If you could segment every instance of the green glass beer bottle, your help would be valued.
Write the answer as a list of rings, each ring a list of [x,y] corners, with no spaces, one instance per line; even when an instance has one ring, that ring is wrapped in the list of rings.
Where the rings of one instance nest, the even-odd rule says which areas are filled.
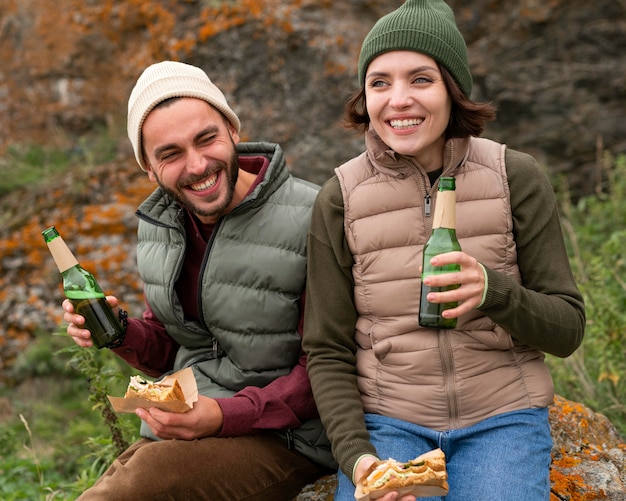
[[[90,331],[93,344],[98,348],[114,346],[116,342],[124,337],[124,330],[121,324],[106,301],[105,295],[92,274],[81,267],[76,258],[63,240],[54,226],[42,231],[43,237],[62,276],[64,293],[73,305],[76,313],[84,317],[85,321],[84,327]]]
[[[454,285],[442,287],[431,287],[424,284],[424,278],[431,275],[460,271],[460,266],[456,264],[436,267],[430,264],[430,260],[436,255],[453,251],[460,251],[461,248],[456,236],[456,214],[455,177],[440,177],[439,184],[433,219],[432,232],[423,250],[422,278],[419,318],[420,326],[442,329],[456,327],[457,319],[446,319],[440,314],[445,310],[457,307],[458,302],[436,303],[428,303],[427,296],[429,292],[441,292],[456,289],[459,285]]]

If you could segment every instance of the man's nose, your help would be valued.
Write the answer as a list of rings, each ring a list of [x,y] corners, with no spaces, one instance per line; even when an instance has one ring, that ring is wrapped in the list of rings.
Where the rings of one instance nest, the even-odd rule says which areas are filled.
[[[201,152],[195,148],[191,148],[188,152],[187,157],[187,170],[191,172],[202,172],[205,170],[206,162]]]

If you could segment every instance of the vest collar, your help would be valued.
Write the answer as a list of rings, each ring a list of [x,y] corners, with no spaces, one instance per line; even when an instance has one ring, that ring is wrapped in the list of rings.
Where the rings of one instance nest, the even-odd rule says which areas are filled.
[[[413,157],[398,154],[387,146],[380,138],[373,128],[370,128],[365,135],[365,143],[368,156],[374,168],[388,175],[395,177],[406,177],[414,173],[416,168],[426,175],[424,170],[416,161]],[[442,175],[452,175],[467,157],[469,149],[470,137],[464,138],[454,138],[447,140],[444,146],[443,163],[443,170]]]

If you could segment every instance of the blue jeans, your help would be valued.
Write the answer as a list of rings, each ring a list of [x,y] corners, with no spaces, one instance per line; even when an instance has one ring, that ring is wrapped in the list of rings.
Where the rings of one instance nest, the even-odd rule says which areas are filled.
[[[393,458],[404,462],[432,449],[441,448],[446,456],[449,492],[445,498],[433,497],[420,499],[454,501],[548,501],[550,497],[549,471],[552,445],[547,408],[509,412],[487,419],[467,428],[439,432],[400,420],[375,414],[366,414],[366,422],[371,441],[381,459]],[[354,484],[340,471],[334,501],[354,501]]]

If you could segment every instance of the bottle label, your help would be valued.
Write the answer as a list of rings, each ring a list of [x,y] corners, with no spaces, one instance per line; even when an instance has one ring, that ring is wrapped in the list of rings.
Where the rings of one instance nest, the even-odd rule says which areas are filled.
[[[436,206],[433,218],[433,228],[441,228],[456,229],[456,197],[454,191],[442,191],[437,194]]]
[[[61,237],[57,237],[48,242],[48,246],[56,265],[61,273],[79,264],[76,258],[69,249]]]

